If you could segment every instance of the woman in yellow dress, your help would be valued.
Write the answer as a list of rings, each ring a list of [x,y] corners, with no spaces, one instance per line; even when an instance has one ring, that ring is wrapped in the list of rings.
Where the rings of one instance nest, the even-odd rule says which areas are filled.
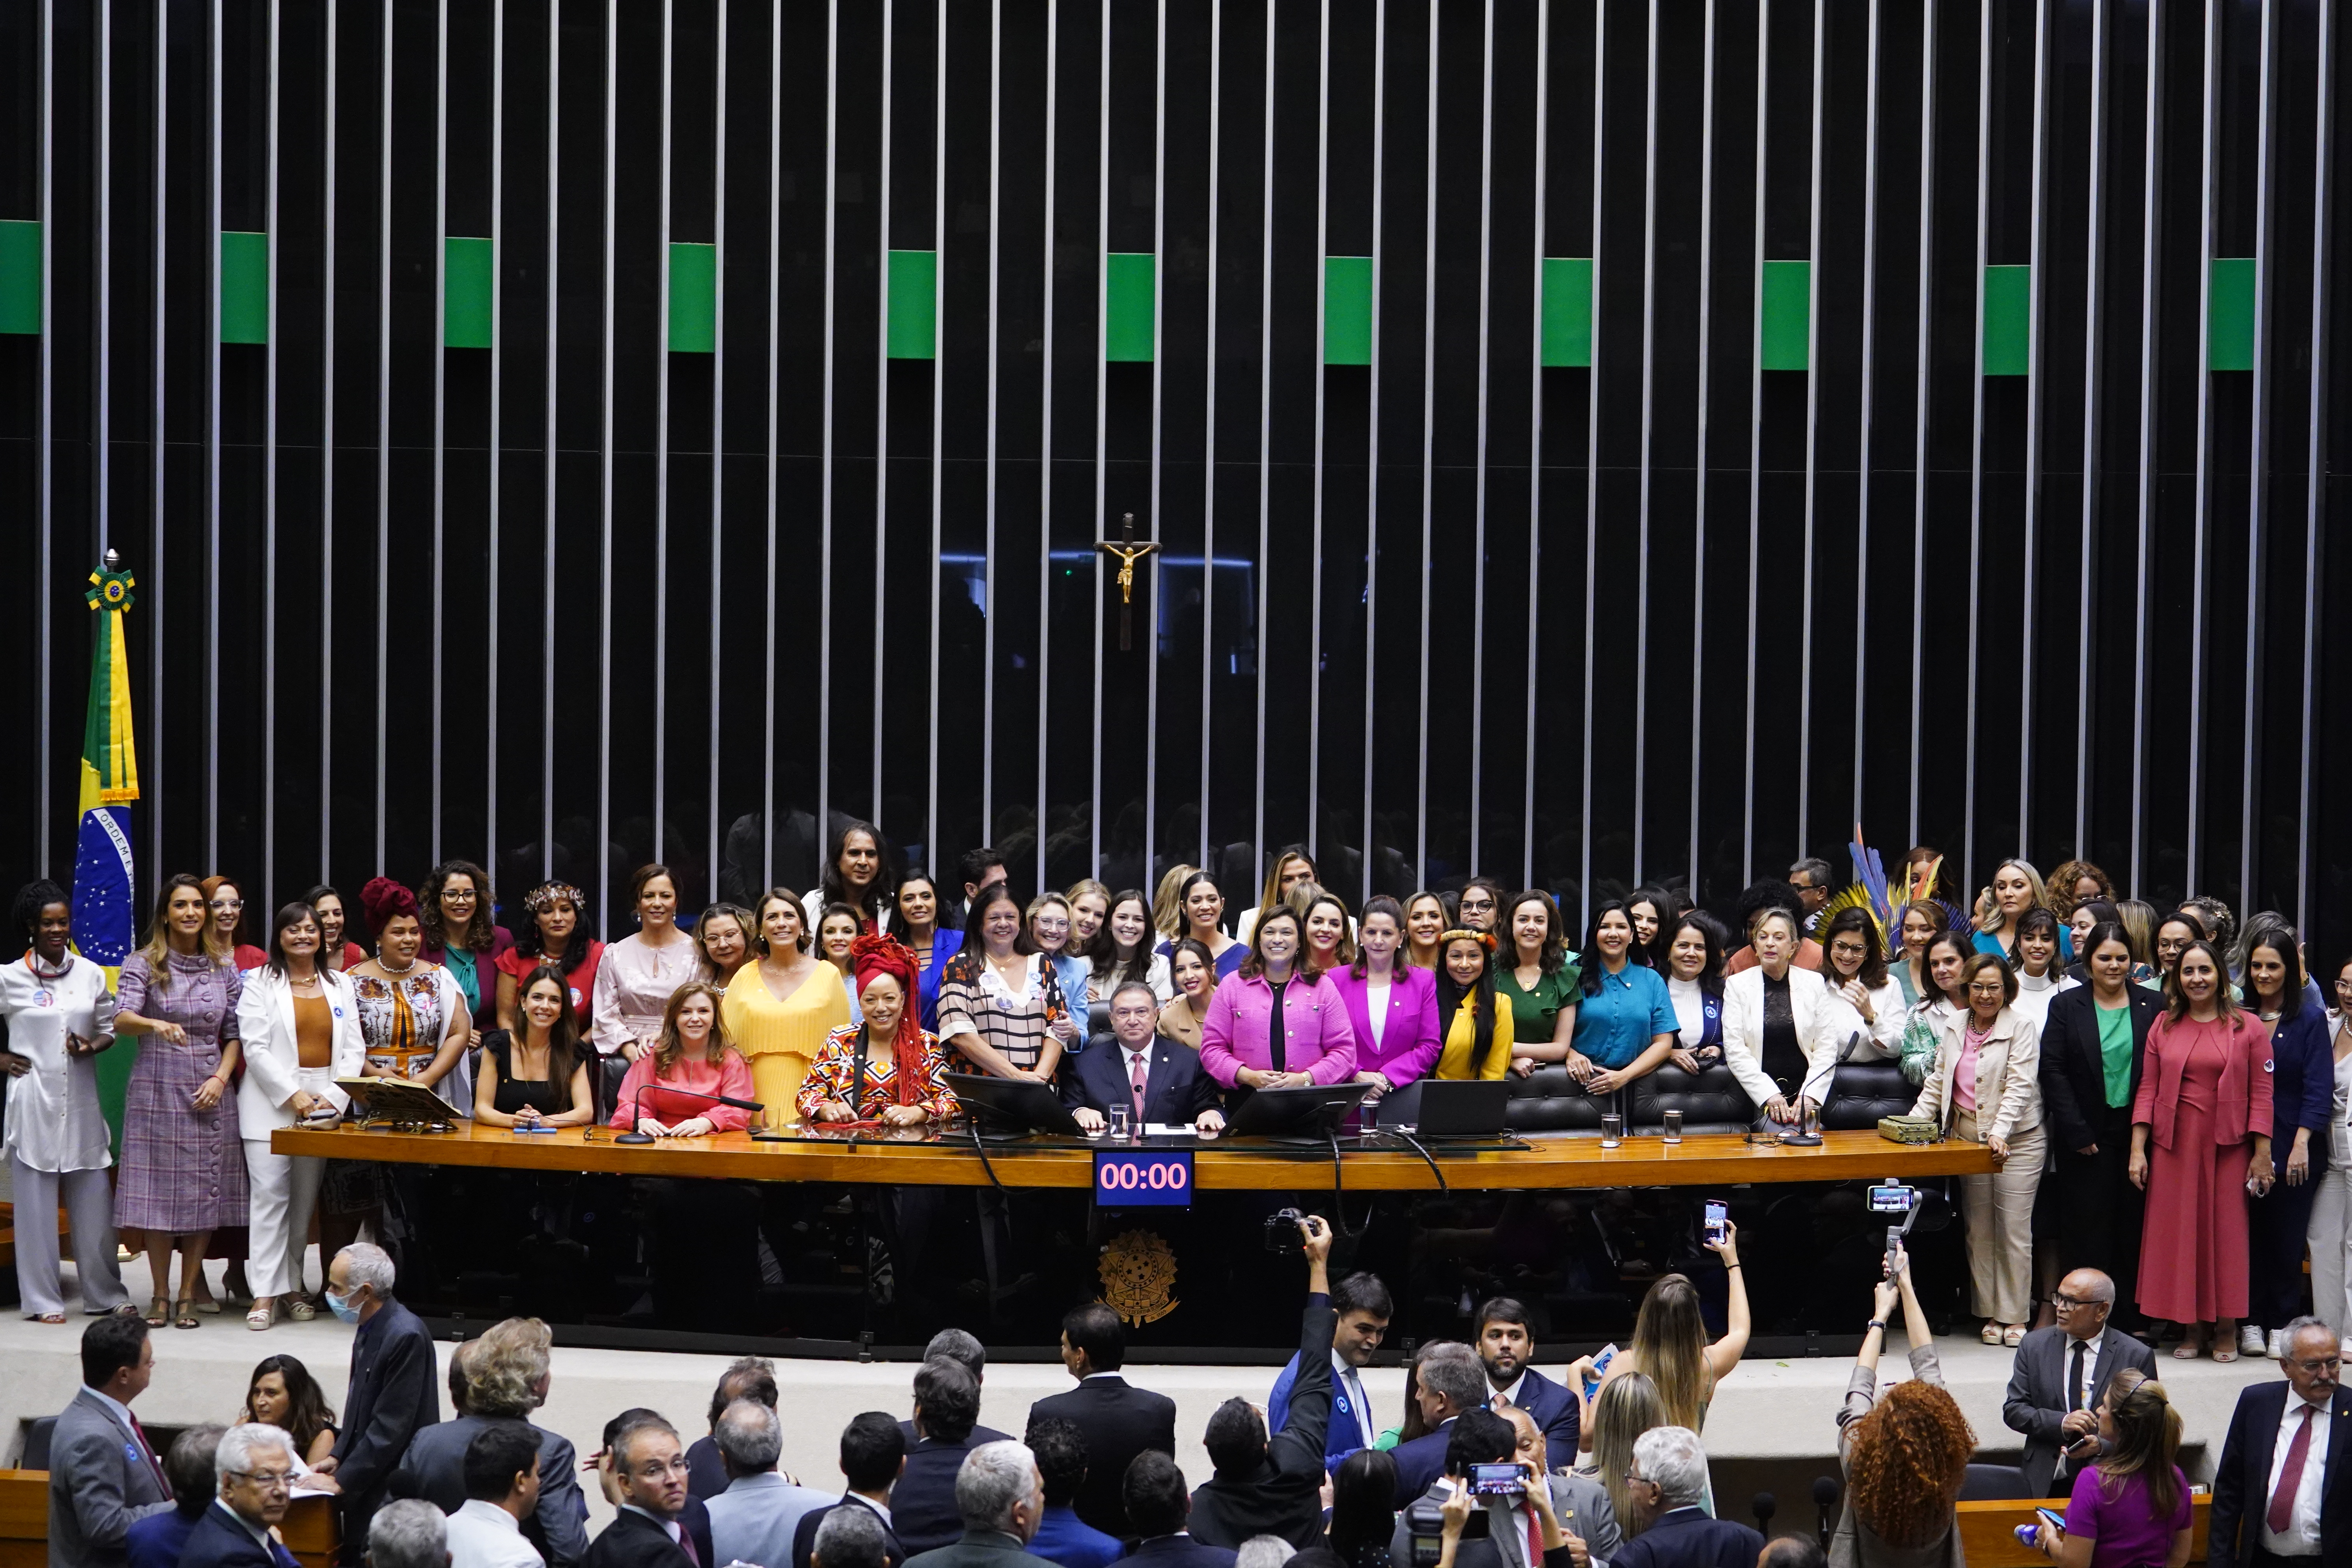
[[[1458,928],[1444,931],[1438,942],[1439,965],[1436,982],[1437,1012],[1446,1029],[1434,1077],[1442,1079],[1503,1079],[1515,1052],[1514,1009],[1498,1002],[1490,964],[1496,940],[1488,932]]]
[[[781,1128],[798,1121],[798,1090],[830,1032],[851,1025],[847,994],[834,966],[816,956],[797,894],[776,887],[761,897],[755,913],[761,957],[738,970],[727,985],[720,1016],[727,1035],[750,1062],[757,1098],[765,1104],[765,1125]]]

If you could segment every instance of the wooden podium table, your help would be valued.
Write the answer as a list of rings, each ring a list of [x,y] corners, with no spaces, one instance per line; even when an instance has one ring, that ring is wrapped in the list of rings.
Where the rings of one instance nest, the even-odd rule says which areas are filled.
[[[1092,1187],[1092,1149],[1123,1145],[1058,1140],[990,1144],[986,1168],[971,1142],[948,1136],[869,1134],[849,1141],[756,1141],[744,1132],[625,1146],[604,1127],[526,1134],[465,1121],[449,1132],[289,1127],[274,1131],[270,1147],[279,1154],[478,1168],[740,1180],[978,1187],[995,1181],[1007,1187],[1081,1190]],[[1455,1191],[1515,1191],[1916,1179],[1993,1172],[1990,1152],[1981,1144],[1900,1145],[1868,1131],[1828,1131],[1821,1147],[1751,1144],[1737,1134],[1698,1134],[1671,1145],[1655,1136],[1633,1136],[1610,1150],[1591,1135],[1531,1138],[1528,1147],[1437,1159],[1448,1184]],[[1328,1147],[1274,1148],[1201,1139],[1195,1145],[1195,1184],[1204,1191],[1285,1190],[1324,1185],[1332,1167]],[[1409,1151],[1351,1149],[1341,1141],[1341,1164],[1345,1187],[1355,1193],[1436,1191],[1441,1184],[1420,1156]]]

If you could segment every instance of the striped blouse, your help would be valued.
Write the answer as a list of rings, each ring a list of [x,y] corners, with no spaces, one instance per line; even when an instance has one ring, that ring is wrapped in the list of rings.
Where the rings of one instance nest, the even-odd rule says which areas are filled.
[[[940,1038],[950,1047],[957,1070],[983,1071],[981,1066],[964,1056],[957,1044],[961,1037],[971,1037],[998,1051],[1018,1069],[1034,1071],[1045,1050],[1051,1023],[1070,1014],[1053,966],[1035,953],[1025,958],[1023,988],[1016,994],[986,962],[982,952],[968,947],[951,956],[940,986],[938,1010]]]

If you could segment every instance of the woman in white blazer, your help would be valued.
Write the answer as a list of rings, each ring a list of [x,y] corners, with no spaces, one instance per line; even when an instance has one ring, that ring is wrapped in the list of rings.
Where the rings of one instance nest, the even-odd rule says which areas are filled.
[[[1849,908],[1833,916],[1819,936],[1824,952],[1822,977],[1828,991],[1824,1040],[1833,1060],[1889,1061],[1897,1059],[1907,1011],[1898,983],[1890,976],[1881,952],[1878,929],[1874,917],[1864,909]]]
[[[303,1262],[310,1223],[326,1161],[273,1153],[268,1140],[275,1130],[314,1116],[337,1114],[347,1108],[348,1098],[333,1080],[360,1074],[364,1044],[351,981],[320,964],[321,931],[314,909],[299,901],[280,909],[274,921],[268,963],[247,975],[238,1014],[246,1046],[246,1069],[238,1091],[239,1123],[250,1189],[250,1261],[247,1268],[256,1297],[246,1319],[249,1329],[267,1330],[283,1300],[291,1316],[308,1320],[317,1309],[303,1292]]]
[[[1759,916],[1750,941],[1758,963],[1725,981],[1723,1037],[1726,1063],[1759,1112],[1757,1124],[1801,1122],[1804,1101],[1822,1103],[1835,1063],[1835,1045],[1824,1034],[1827,991],[1820,973],[1793,966],[1800,939],[1792,918],[1785,911],[1770,910]],[[1787,1017],[1780,1017],[1780,997],[1786,996]]]
[[[1962,1177],[1962,1195],[1975,1310],[1987,1318],[1980,1335],[1986,1343],[2020,1344],[2034,1309],[2032,1291],[2032,1211],[2047,1153],[2039,1076],[2040,1042],[2035,1023],[2013,1006],[2019,990],[2014,973],[2000,955],[1976,952],[1963,964],[1961,977],[1969,1009],[1955,1028],[1944,1033],[1913,1114],[1935,1120],[1951,1137],[1985,1143],[1999,1163],[1994,1174]]]

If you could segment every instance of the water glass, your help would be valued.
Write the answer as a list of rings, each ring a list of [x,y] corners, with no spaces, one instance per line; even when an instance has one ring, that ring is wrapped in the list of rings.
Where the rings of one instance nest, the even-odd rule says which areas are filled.
[[[1621,1145],[1623,1122],[1622,1114],[1616,1112],[1606,1112],[1601,1119],[1601,1147],[1605,1148],[1615,1148]]]
[[[1130,1111],[1129,1106],[1114,1104],[1107,1108],[1108,1131],[1110,1137],[1118,1141],[1126,1141],[1129,1134]]]
[[[1670,1144],[1682,1142],[1683,1128],[1683,1111],[1670,1109],[1663,1112],[1664,1130],[1664,1142]]]

